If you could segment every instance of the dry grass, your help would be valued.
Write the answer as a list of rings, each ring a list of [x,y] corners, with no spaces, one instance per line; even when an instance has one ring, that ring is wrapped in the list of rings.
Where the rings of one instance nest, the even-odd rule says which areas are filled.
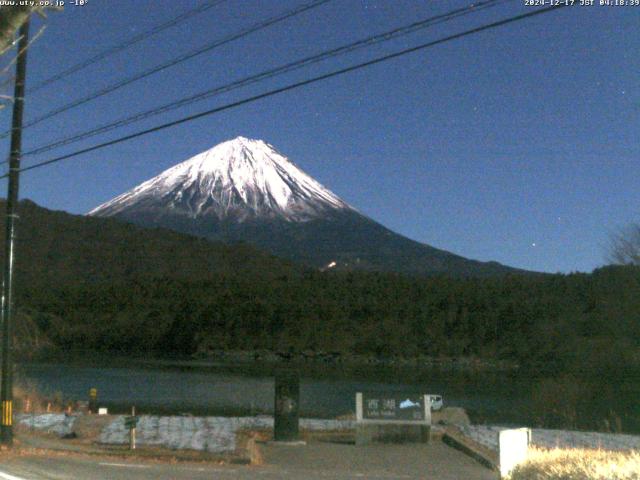
[[[434,411],[431,413],[432,417],[432,424],[459,425],[470,425],[470,420],[464,408],[456,407],[446,407],[438,411]]]
[[[511,480],[640,480],[640,452],[635,451],[627,452],[616,452],[600,450],[572,449],[559,449],[547,450],[530,448],[528,461],[515,468],[511,475]]]
[[[250,465],[264,465],[265,461],[259,444],[264,443],[272,439],[272,435],[271,432],[265,429],[241,429],[236,432],[236,445],[237,445],[235,454],[247,460]]]
[[[78,416],[74,424],[73,431],[77,436],[75,442],[82,444],[92,444],[96,443],[99,436],[104,428],[114,421],[114,416],[110,415],[83,415]]]
[[[70,408],[73,408],[71,403],[64,401],[61,393],[56,393],[52,396],[46,397],[40,393],[35,385],[24,381],[18,381],[14,383],[13,393],[14,397],[14,408],[16,413],[33,413],[56,412],[62,412]]]
[[[247,440],[246,447],[247,454],[249,458],[249,463],[252,465],[264,465],[265,461],[261,450],[257,444],[257,442],[259,439],[259,435],[260,434],[256,433]]]

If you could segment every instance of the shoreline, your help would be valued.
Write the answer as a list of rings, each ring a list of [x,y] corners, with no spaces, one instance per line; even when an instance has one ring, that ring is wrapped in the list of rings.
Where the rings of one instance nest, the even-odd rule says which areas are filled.
[[[256,351],[220,351],[208,351],[206,355],[194,356],[194,361],[215,362],[258,363],[277,364],[305,364],[309,363],[332,366],[336,365],[353,366],[414,367],[431,368],[441,370],[457,370],[480,371],[486,370],[499,371],[514,371],[519,369],[519,365],[514,362],[499,360],[489,360],[472,357],[458,357],[454,358],[438,357],[433,357],[422,355],[410,357],[392,357],[371,355],[345,354],[338,352],[325,352],[305,351],[293,353],[286,352]]]
[[[107,363],[114,366],[135,364],[152,366],[205,368],[226,367],[299,367],[303,366],[356,368],[361,367],[406,368],[415,368],[439,371],[474,372],[517,372],[522,368],[514,361],[485,359],[474,357],[435,357],[423,355],[408,357],[393,357],[357,354],[345,354],[338,352],[319,352],[305,351],[292,353],[261,350],[257,351],[238,351],[214,350],[186,357],[131,355],[118,352],[91,352],[79,350],[65,352],[51,351],[28,357],[16,357],[16,364],[75,363],[79,362],[91,365],[103,365]]]

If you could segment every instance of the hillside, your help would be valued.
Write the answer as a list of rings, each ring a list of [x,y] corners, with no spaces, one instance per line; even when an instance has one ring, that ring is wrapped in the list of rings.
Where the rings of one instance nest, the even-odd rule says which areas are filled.
[[[225,245],[163,229],[147,229],[109,219],[88,217],[44,209],[29,200],[20,201],[16,261],[16,279],[19,286],[43,285],[67,285],[117,283],[146,278],[169,278],[187,281],[199,281],[211,278],[212,274],[229,273],[248,277],[255,275],[266,278],[274,278],[284,273],[297,275],[301,270],[292,264],[264,253],[248,245]],[[0,211],[4,215],[5,202],[0,200]],[[4,227],[0,231],[0,240],[4,242]],[[4,254],[0,250],[0,260]]]
[[[245,246],[230,247],[159,229],[148,230],[109,219],[83,217],[45,210],[30,202],[21,202],[16,263],[17,340],[20,356],[34,356],[44,351],[120,354],[135,356],[206,358],[219,351],[274,352],[285,355],[326,356],[348,362],[352,354],[372,358],[471,358],[515,362],[535,376],[544,371],[556,377],[586,378],[599,384],[596,391],[615,396],[617,386],[635,381],[640,370],[640,267],[606,267],[589,274],[555,275],[505,275],[482,278],[456,278],[448,276],[412,277],[386,273],[305,270]]]

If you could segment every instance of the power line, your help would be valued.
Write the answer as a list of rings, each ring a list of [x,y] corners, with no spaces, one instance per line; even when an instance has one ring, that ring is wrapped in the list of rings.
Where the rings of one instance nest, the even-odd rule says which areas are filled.
[[[451,41],[528,18],[550,12],[568,6],[564,4],[559,4],[526,13],[481,26],[413,47],[379,57],[371,60],[292,84],[241,100],[218,107],[144,130],[90,147],[44,161],[22,168],[20,172],[31,170],[59,162],[74,157],[137,138],[142,136],[208,116],[246,104],[331,78],[393,59]],[[4,174],[0,178],[6,178],[9,174]]]
[[[102,60],[112,55],[120,52],[132,46],[145,40],[150,37],[179,24],[216,6],[227,0],[206,1],[207,2],[179,15],[164,23],[156,26],[146,31],[134,36],[119,44],[105,49],[94,56],[84,60],[38,83],[27,92],[31,94],[62,79]]]
[[[379,34],[333,49],[292,62],[236,81],[183,98],[143,112],[138,113],[84,132],[62,138],[24,153],[23,156],[30,156],[46,152],[58,147],[74,143],[121,127],[136,122],[224,93],[311,65],[330,58],[394,39],[434,25],[446,22],[462,16],[514,0],[486,0],[481,2],[451,11],[447,13],[434,16]]]
[[[94,93],[50,111],[35,119],[28,122],[23,126],[23,130],[40,123],[55,116],[119,89],[125,86],[147,77],[226,44],[295,16],[299,14],[327,3],[332,0],[314,0],[311,2],[297,7],[282,14],[257,23],[236,33],[229,35],[198,49],[182,55],[164,63],[108,86]],[[8,136],[12,132],[9,130],[0,134],[0,139]]]

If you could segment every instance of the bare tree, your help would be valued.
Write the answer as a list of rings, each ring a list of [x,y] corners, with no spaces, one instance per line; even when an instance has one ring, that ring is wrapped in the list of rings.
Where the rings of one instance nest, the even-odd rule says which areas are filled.
[[[17,5],[15,6],[0,6],[0,58],[6,57],[10,57],[9,53],[17,43],[16,33],[32,14],[36,13],[46,19],[46,10],[54,10],[59,11],[62,7],[43,7]],[[15,56],[4,65],[0,65],[0,110],[5,106],[11,103],[13,99],[7,91],[13,82],[13,77],[10,73],[11,68],[16,59]],[[29,46],[41,35],[44,29],[44,25],[30,41]]]
[[[609,255],[608,259],[611,263],[625,265],[640,265],[640,224],[633,224],[620,230],[611,236],[610,242]]]
[[[14,42],[15,33],[36,9],[36,7],[26,6],[4,6],[0,8],[0,55],[8,50]]]
[[[0,56],[7,52],[16,42],[15,37],[16,33],[25,21],[29,18],[31,14],[36,13],[45,18],[47,11],[61,11],[63,7],[47,6],[49,7],[37,6],[29,6],[17,5],[15,6],[0,6]]]

